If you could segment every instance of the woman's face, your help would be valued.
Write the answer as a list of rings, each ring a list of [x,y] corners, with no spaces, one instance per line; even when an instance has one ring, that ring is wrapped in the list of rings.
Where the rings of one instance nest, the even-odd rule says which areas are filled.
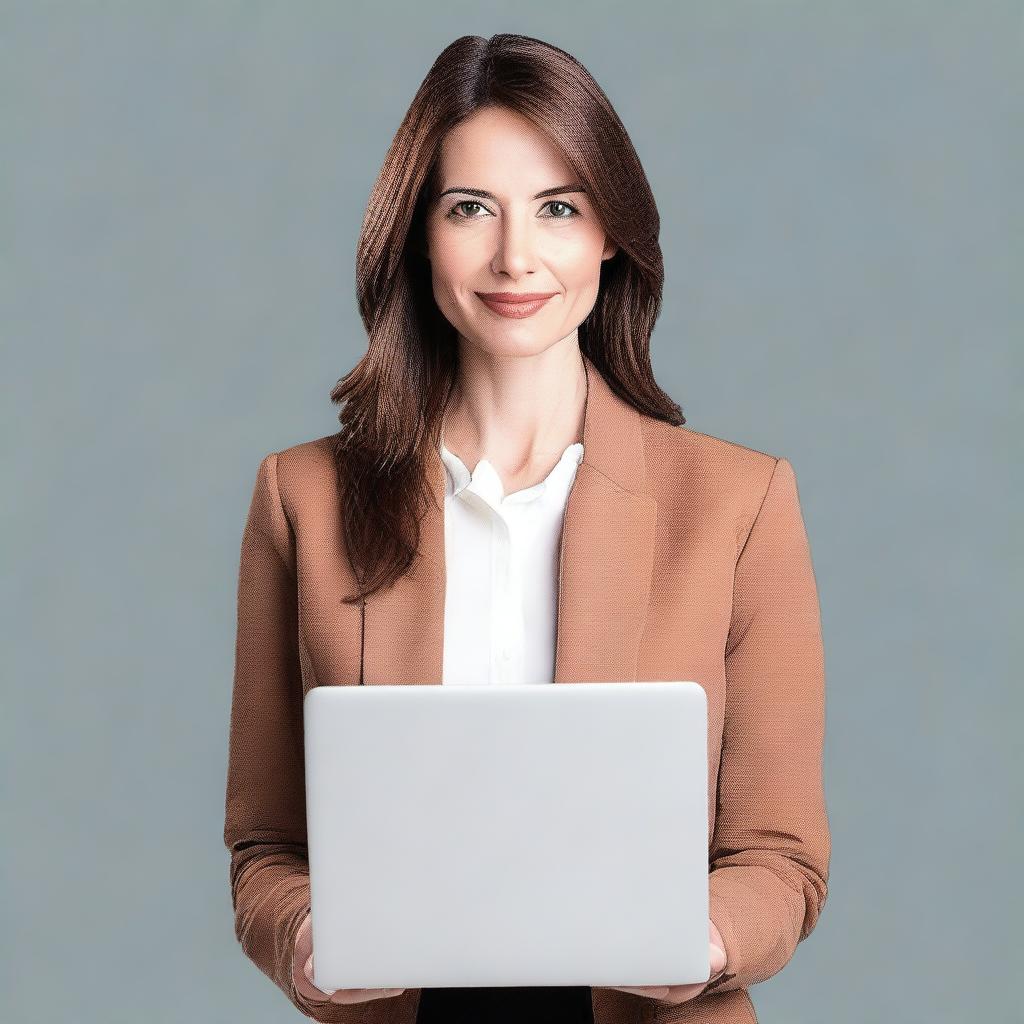
[[[618,247],[608,241],[593,205],[557,147],[520,115],[500,107],[480,110],[452,130],[444,140],[440,160],[439,193],[427,213],[426,241],[434,295],[440,310],[465,341],[495,355],[533,355],[572,335],[593,308],[599,289],[601,261],[614,255]],[[481,298],[481,293],[539,293],[550,296],[546,301],[512,305],[493,305]]]

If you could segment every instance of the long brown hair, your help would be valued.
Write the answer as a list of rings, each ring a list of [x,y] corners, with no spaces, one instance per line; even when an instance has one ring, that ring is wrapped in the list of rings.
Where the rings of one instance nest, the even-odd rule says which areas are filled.
[[[594,202],[606,233],[619,247],[615,255],[603,262],[596,305],[577,329],[580,346],[615,392],[645,415],[677,425],[686,423],[679,406],[657,386],[650,363],[649,340],[661,306],[663,268],[657,207],[638,156],[611,103],[586,69],[566,51],[537,39],[515,34],[498,34],[491,37],[463,36],[446,47],[429,70],[393,139],[369,201],[358,244],[356,271],[359,310],[370,340],[364,357],[331,391],[332,402],[343,402],[334,448],[348,556],[359,586],[344,602],[355,603],[398,579],[411,565],[419,546],[419,524],[429,498],[426,459],[437,457],[442,416],[455,383],[458,364],[457,333],[434,301],[429,264],[422,252],[427,212],[439,186],[436,180],[442,141],[449,130],[481,108],[498,106],[519,112],[559,147]]]

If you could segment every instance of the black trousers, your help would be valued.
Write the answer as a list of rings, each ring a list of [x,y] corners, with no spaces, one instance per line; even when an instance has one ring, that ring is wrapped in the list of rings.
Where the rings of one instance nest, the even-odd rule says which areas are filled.
[[[416,1024],[593,1024],[590,986],[565,986],[561,987],[496,987],[426,988],[422,990]]]

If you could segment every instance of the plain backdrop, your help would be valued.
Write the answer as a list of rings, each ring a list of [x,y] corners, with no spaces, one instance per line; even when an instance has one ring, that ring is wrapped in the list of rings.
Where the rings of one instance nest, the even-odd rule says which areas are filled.
[[[3,596],[2,1019],[18,1023],[284,1022],[301,1018],[235,943],[222,825],[240,538],[260,458],[338,427],[327,393],[366,348],[355,302],[353,254],[369,191],[407,106],[434,58],[458,35],[518,31],[568,48],[601,83],[631,134],[660,206],[666,273],[663,312],[651,342],[656,375],[695,429],[789,459],[795,469],[818,582],[827,660],[826,790],[833,844],[829,900],[815,931],[780,974],[750,991],[762,1023],[1020,1021],[1021,907],[1021,622],[1022,160],[1022,5],[986,2],[454,3],[168,2],[0,2],[0,279]]]

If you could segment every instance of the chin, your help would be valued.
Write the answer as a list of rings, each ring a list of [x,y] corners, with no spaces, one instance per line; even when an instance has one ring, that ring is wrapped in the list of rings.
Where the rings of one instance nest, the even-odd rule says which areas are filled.
[[[471,344],[495,357],[527,357],[539,355],[557,343],[559,339],[546,333],[540,337],[534,332],[521,327],[505,332],[492,332],[484,338],[477,336],[469,339]]]

